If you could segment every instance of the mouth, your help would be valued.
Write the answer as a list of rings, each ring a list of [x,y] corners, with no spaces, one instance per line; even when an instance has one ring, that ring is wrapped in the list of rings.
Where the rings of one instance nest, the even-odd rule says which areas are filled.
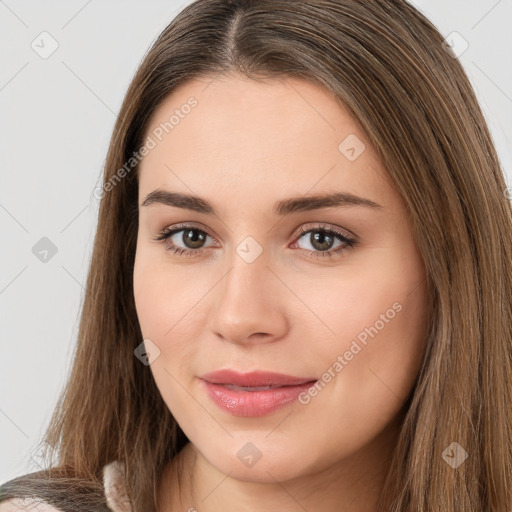
[[[270,372],[255,372],[243,374],[229,370],[222,370],[201,376],[207,395],[219,408],[235,416],[248,417],[254,417],[266,415],[294,402],[301,393],[305,392],[318,381],[314,378],[304,378]]]
[[[258,390],[259,387],[262,390],[288,386],[296,386],[318,380],[314,377],[302,377],[267,371],[255,371],[247,373],[242,373],[229,369],[223,369],[202,375],[200,378],[212,384],[217,384],[227,386],[233,386],[247,390]]]

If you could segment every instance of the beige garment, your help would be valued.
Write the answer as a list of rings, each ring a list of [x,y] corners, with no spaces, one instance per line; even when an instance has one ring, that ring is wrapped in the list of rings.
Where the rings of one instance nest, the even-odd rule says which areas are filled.
[[[114,461],[103,467],[103,480],[107,506],[114,512],[133,512],[132,507],[128,498],[126,491],[124,476],[124,467],[120,462]],[[22,511],[39,512],[63,512],[62,510],[49,504],[44,501],[32,498],[18,499],[11,499],[0,504],[0,512],[18,512]]]

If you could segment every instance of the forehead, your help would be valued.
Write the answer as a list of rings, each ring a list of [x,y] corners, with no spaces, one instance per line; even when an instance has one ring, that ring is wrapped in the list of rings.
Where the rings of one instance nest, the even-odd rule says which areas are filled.
[[[162,135],[169,144],[181,147],[184,142],[203,152],[220,142],[226,143],[216,147],[215,153],[232,153],[236,144],[242,144],[245,151],[262,154],[265,148],[274,150],[274,154],[301,147],[303,151],[323,139],[325,147],[331,145],[344,133],[362,132],[357,123],[326,89],[308,81],[293,77],[261,81],[252,80],[236,74],[188,80],[169,95],[154,113],[149,123],[148,134],[162,128]],[[192,130],[195,137],[190,137]]]
[[[228,199],[234,190],[253,199],[262,199],[261,194],[277,196],[280,192],[284,196],[326,191],[333,188],[364,195],[382,198],[387,178],[379,160],[359,124],[328,90],[311,82],[293,77],[276,80],[255,81],[239,75],[217,75],[212,77],[189,80],[173,91],[152,115],[145,134],[153,140],[154,146],[143,159],[140,166],[140,196],[158,187],[179,189],[184,192],[196,192],[200,195],[207,195],[213,184],[217,193],[225,193]]]

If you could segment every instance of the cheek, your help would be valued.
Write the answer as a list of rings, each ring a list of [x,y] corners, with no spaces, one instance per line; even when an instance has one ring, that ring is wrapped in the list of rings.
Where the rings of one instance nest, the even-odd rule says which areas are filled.
[[[405,399],[416,376],[423,352],[426,332],[426,315],[428,300],[424,268],[420,257],[412,244],[403,243],[377,247],[365,254],[364,261],[359,261],[351,268],[343,271],[343,275],[331,280],[323,279],[308,283],[308,304],[328,329],[321,328],[326,334],[323,342],[317,344],[316,367],[326,372],[342,355],[342,360],[333,371],[336,375],[334,389],[343,386],[343,397],[349,392],[370,394],[370,390],[389,386],[397,396]],[[306,288],[297,292],[305,296]]]
[[[169,353],[172,345],[172,351],[180,351],[180,340],[191,339],[194,335],[194,329],[199,329],[199,322],[197,322],[197,310],[194,306],[200,298],[200,287],[191,281],[191,276],[165,265],[154,263],[146,265],[142,260],[136,262],[134,270],[134,296],[137,314],[143,336],[152,340],[159,348],[164,356]]]
[[[423,352],[426,328],[426,317],[427,297],[422,283],[400,282],[398,278],[379,289],[361,282],[351,284],[346,280],[342,291],[337,290],[325,293],[316,306],[318,315],[329,330],[325,329],[326,335],[317,339],[312,356],[316,361],[317,375],[325,374],[325,380],[336,381],[333,387],[352,402],[355,394],[365,392],[370,395],[370,389],[390,387],[398,398],[406,399],[419,368]]]
[[[191,310],[197,295],[198,283],[191,280],[192,276],[177,265],[170,264],[168,255],[162,246],[153,246],[139,239],[134,265],[133,279],[134,297],[138,317],[143,336],[161,344],[161,350],[166,350],[165,340],[171,337],[175,330],[181,328],[181,321],[188,322],[187,309]]]
[[[424,345],[425,329],[426,291],[415,283],[400,282],[398,278],[389,281],[389,285],[380,289],[360,287],[355,284],[344,291],[325,298],[324,304],[336,304],[328,309],[323,309],[324,319],[335,332],[330,341],[317,344],[315,354],[310,354],[315,366],[318,370],[319,382],[299,399],[302,405],[301,419],[303,432],[311,432],[311,439],[305,440],[317,444],[319,452],[326,453],[333,462],[365,445],[393,421],[404,404],[415,382],[421,361]],[[318,437],[318,422],[322,424],[322,436]]]
[[[134,295],[138,319],[144,340],[150,340],[158,348],[159,354],[151,363],[149,367],[162,398],[171,412],[182,420],[187,417],[190,401],[185,390],[191,386],[193,378],[189,370],[193,365],[195,345],[193,340],[199,338],[199,331],[195,332],[201,324],[195,317],[196,313],[192,307],[198,300],[193,286],[188,285],[182,274],[175,272],[170,268],[156,264],[145,265],[141,257],[135,264],[134,273]],[[146,350],[150,351],[150,344],[146,341]]]
[[[416,378],[423,355],[427,326],[427,306],[428,298],[424,273],[419,260],[411,258],[409,264],[401,266],[387,264],[384,258],[365,273],[363,269],[355,277],[343,280],[343,289],[333,289],[323,300],[323,317],[335,333],[331,338],[332,342],[319,345],[317,366],[324,371],[315,396],[303,398],[320,414],[327,409],[331,411],[334,423],[349,428],[355,424],[365,424],[371,430],[380,428],[393,418],[407,399]],[[369,435],[369,431],[360,429],[355,436]],[[398,260],[390,257],[389,262]]]
[[[158,348],[159,356],[149,365],[155,381],[169,408],[174,410],[185,395],[184,389],[188,389],[193,383],[197,370],[195,361],[199,350],[205,323],[205,304],[204,297],[214,284],[207,279],[198,279],[193,267],[181,267],[171,264],[158,254],[146,254],[143,249],[136,257],[133,280],[135,305],[143,339],[149,339]],[[203,348],[202,353],[207,355]]]
[[[171,306],[172,302],[173,289],[167,279],[158,266],[154,265],[146,265],[136,262],[134,272],[134,296],[137,313],[142,332],[145,338],[160,339],[172,325],[170,325],[173,319]]]

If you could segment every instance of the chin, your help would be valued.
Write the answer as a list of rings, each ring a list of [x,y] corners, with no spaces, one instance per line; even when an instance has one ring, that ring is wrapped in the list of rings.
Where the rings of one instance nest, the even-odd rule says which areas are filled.
[[[295,447],[285,448],[281,442],[276,446],[263,439],[259,441],[253,435],[254,442],[238,439],[231,439],[231,445],[225,445],[223,451],[216,449],[214,453],[210,450],[202,451],[203,457],[219,471],[237,480],[258,483],[274,483],[278,481],[287,481],[307,474],[313,470],[314,462],[305,460],[304,453],[296,448],[300,443],[293,443]],[[262,436],[268,436],[267,431]]]

